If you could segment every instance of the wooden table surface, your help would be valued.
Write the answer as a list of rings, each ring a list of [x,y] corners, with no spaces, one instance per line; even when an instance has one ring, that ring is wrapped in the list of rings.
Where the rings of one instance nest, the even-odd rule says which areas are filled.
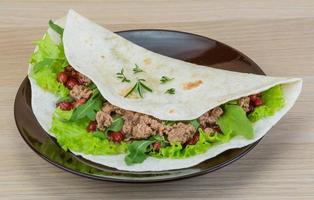
[[[176,198],[197,199],[314,199],[314,118],[313,114],[314,92],[314,1],[296,0],[251,1],[247,0],[231,1],[227,0],[203,1],[112,1],[77,1],[18,1],[0,0],[0,89],[1,93],[0,104],[0,199],[160,199],[172,199]],[[304,85],[302,93],[294,108],[276,125],[255,149],[246,156],[233,164],[213,173],[185,180],[150,184],[123,184],[90,180],[63,171],[53,166],[36,155],[26,144],[20,136],[14,122],[13,103],[19,85],[26,75],[28,59],[34,48],[33,41],[39,39],[47,28],[47,23],[50,18],[55,19],[65,15],[70,7],[114,31],[141,28],[163,28],[191,32],[213,38],[233,46],[248,55],[269,75],[304,77]]]

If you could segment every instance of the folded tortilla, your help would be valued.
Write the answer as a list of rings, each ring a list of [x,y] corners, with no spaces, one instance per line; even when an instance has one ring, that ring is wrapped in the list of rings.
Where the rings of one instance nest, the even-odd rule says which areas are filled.
[[[262,92],[281,83],[285,99],[285,106],[273,116],[264,118],[254,123],[254,138],[248,139],[238,136],[232,138],[229,142],[211,147],[203,154],[183,159],[160,159],[149,156],[143,163],[129,166],[124,163],[125,154],[100,156],[88,155],[78,152],[72,152],[94,162],[121,170],[136,171],[160,171],[190,167],[230,149],[243,147],[252,143],[264,136],[267,132],[294,104],[302,88],[302,80],[298,78],[273,77],[227,71],[194,64],[163,56],[143,48],[96,24],[71,10],[65,18],[56,22],[61,26],[64,26],[63,41],[66,58],[71,66],[91,79],[96,85],[103,97],[112,104],[121,108],[153,116],[161,120],[194,120],[209,110],[226,102],[246,96]],[[32,90],[32,106],[34,114],[41,125],[49,134],[53,135],[49,130],[51,126],[51,122],[56,103],[57,97],[43,90],[30,78]],[[141,78],[145,79],[147,84],[154,89],[152,93],[146,92],[144,99],[133,96],[126,98],[124,97],[131,86],[116,78],[116,74],[123,68],[127,77],[133,81]],[[159,84],[162,76],[174,77],[174,80],[166,84]],[[138,64],[145,72],[133,74],[134,63]],[[165,94],[165,90],[169,88],[176,88],[176,95]],[[56,42],[60,40],[58,35],[49,29],[49,33]]]

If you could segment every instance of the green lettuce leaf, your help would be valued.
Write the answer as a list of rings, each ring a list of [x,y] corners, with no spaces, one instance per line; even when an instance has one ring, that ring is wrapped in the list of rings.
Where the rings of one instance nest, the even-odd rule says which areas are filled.
[[[127,152],[127,144],[123,142],[118,144],[111,142],[105,138],[102,138],[97,135],[94,135],[86,130],[89,120],[86,118],[73,122],[69,122],[68,120],[71,116],[73,111],[63,111],[57,108],[54,114],[52,122],[52,126],[50,130],[55,136],[60,146],[65,150],[71,149],[72,150],[78,152],[95,155],[106,155],[119,154]]]
[[[150,145],[156,141],[154,138],[150,138],[146,140],[143,140],[135,141],[128,145],[128,149],[129,153],[128,154],[125,158],[125,163],[128,165],[130,165],[138,163],[142,163],[148,156],[146,153],[149,146]]]
[[[190,124],[197,130],[200,126],[200,124],[198,120],[196,119],[192,120],[191,119]]]
[[[89,119],[93,121],[94,119],[95,121],[96,112],[100,110],[102,106],[102,98],[100,94],[96,94],[98,95],[93,95],[87,102],[81,105],[74,109],[73,113],[70,119],[70,121],[74,122],[87,117]]]
[[[255,122],[265,117],[271,116],[273,115],[279,110],[284,107],[285,103],[283,92],[280,84],[269,89],[262,93],[262,97],[261,97],[264,103],[262,106],[256,107],[252,113],[250,113],[248,117],[249,117],[250,121]]]
[[[252,138],[254,133],[253,132],[253,127],[251,122],[247,117],[245,112],[240,106],[236,105],[230,105],[226,104],[225,106],[224,104],[224,114],[218,118],[217,123],[224,134],[230,134],[233,136],[240,135],[248,139]]]
[[[42,40],[36,42],[38,48],[32,55],[30,59],[30,63],[32,66],[31,72],[31,76],[41,88],[62,97],[68,95],[69,91],[65,86],[57,81],[57,74],[65,68],[68,64],[66,59],[64,53],[63,45],[54,43],[49,35],[50,34],[45,34]]]
[[[209,135],[200,129],[199,136],[199,141],[194,145],[188,145],[184,148],[180,143],[176,143],[172,144],[169,146],[161,147],[159,151],[152,151],[151,150],[150,155],[158,158],[167,158],[182,159],[188,157],[206,152],[211,145],[212,145],[210,142],[206,141],[206,135]]]
[[[110,131],[115,132],[119,132],[122,128],[124,124],[124,119],[120,116],[115,116],[113,119],[113,120],[111,124],[106,130],[105,133],[106,131],[106,133]]]

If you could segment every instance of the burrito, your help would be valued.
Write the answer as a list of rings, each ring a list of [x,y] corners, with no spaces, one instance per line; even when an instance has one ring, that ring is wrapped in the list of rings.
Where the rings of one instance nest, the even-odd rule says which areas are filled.
[[[260,139],[293,106],[301,90],[302,80],[298,78],[273,77],[228,71],[190,63],[160,55],[137,45],[102,27],[70,9],[66,17],[56,21],[49,21],[49,28],[41,40],[36,42],[36,48],[30,59],[28,76],[31,83],[32,95],[32,109],[38,121],[45,131],[57,140],[58,144],[65,150],[96,163],[126,171],[158,171],[185,168],[198,164],[229,149],[244,147]]]

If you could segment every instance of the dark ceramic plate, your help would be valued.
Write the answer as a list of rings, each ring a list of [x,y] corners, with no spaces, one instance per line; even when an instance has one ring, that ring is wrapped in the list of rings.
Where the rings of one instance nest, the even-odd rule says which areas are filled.
[[[21,135],[28,145],[40,156],[57,167],[75,174],[94,179],[122,182],[153,182],[179,179],[203,174],[211,172],[223,167],[237,160],[250,151],[258,142],[258,141],[248,146],[242,148],[229,150],[213,158],[207,160],[195,166],[189,168],[156,172],[136,172],[122,171],[97,164],[65,151],[57,144],[56,140],[48,135],[41,127],[37,121],[32,111],[31,104],[31,90],[29,81],[26,76],[20,87],[16,96],[14,108],[15,120]],[[133,30],[117,32],[118,34],[135,43],[148,49],[163,55],[194,63],[222,69],[259,74],[264,74],[262,70],[250,59],[246,56],[238,51],[222,43],[205,37],[193,34],[181,32],[164,30]],[[180,70],[180,65],[177,69]]]

